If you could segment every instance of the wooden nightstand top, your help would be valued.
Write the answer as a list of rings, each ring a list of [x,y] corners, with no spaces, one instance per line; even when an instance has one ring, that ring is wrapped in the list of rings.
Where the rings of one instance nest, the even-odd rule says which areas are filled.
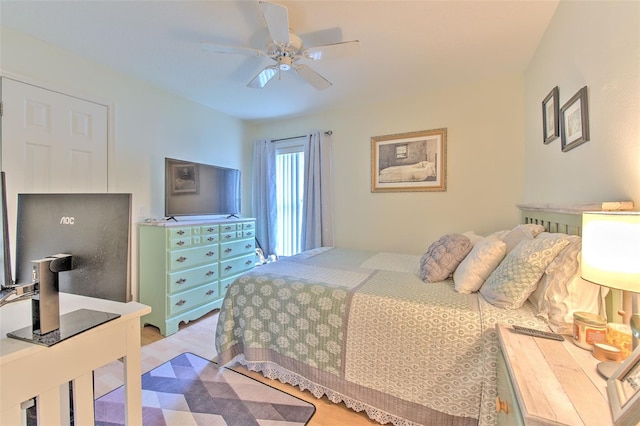
[[[596,370],[598,360],[592,356],[591,352],[577,347],[567,335],[564,342],[532,337],[512,332],[509,326],[498,324],[497,328],[501,347],[524,420],[526,425],[590,425],[599,426],[612,424],[606,389],[606,380],[599,376]]]

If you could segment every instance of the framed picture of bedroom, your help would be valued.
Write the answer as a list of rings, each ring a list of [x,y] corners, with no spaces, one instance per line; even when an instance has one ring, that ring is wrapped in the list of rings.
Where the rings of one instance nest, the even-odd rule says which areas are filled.
[[[429,191],[446,191],[446,154],[447,128],[388,135],[371,137],[372,164],[371,181],[371,192]]]

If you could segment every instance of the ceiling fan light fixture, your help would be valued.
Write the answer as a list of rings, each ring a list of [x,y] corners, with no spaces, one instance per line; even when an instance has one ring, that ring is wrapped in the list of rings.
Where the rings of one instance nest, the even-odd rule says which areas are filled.
[[[279,69],[283,71],[287,71],[291,69],[292,65],[292,58],[288,56],[281,56],[278,61],[278,65]]]

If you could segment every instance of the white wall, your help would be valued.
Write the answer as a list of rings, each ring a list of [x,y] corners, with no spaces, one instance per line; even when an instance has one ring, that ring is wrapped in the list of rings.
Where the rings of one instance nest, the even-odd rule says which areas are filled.
[[[244,200],[243,213],[249,211],[251,145],[245,133],[245,124],[241,121],[158,89],[145,83],[37,40],[3,28],[0,33],[1,41],[0,71],[4,74],[24,78],[51,88],[104,101],[111,107],[113,119],[110,138],[109,179],[109,192],[132,192],[134,222],[147,217],[162,217],[164,213],[164,156],[242,169],[243,173]],[[135,298],[137,294],[137,230],[134,230],[132,286]],[[5,158],[1,161],[12,161]]]
[[[516,224],[520,218],[516,205],[523,200],[524,140],[524,88],[523,75],[510,75],[494,79],[386,102],[341,109],[292,119],[254,125],[252,132],[255,138],[275,138],[299,135],[315,129],[333,131],[333,182],[336,246],[422,254],[430,243],[445,233],[473,230],[482,234]],[[371,137],[375,136],[433,129],[445,127],[448,131],[447,152],[447,192],[371,193]]]
[[[525,200],[532,202],[597,202],[609,200],[633,200],[640,209],[640,1],[609,1],[579,2],[561,1],[553,18],[526,72],[526,149]],[[561,152],[560,138],[547,145],[543,145],[541,102],[554,86],[559,86],[561,107],[582,87],[588,86],[588,99],[591,140],[565,153]]]

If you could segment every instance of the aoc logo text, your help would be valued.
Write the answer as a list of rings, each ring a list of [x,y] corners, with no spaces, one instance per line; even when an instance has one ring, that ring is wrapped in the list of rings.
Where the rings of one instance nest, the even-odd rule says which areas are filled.
[[[60,220],[60,224],[65,225],[74,225],[75,221],[75,218],[73,217],[67,217],[63,216]]]

